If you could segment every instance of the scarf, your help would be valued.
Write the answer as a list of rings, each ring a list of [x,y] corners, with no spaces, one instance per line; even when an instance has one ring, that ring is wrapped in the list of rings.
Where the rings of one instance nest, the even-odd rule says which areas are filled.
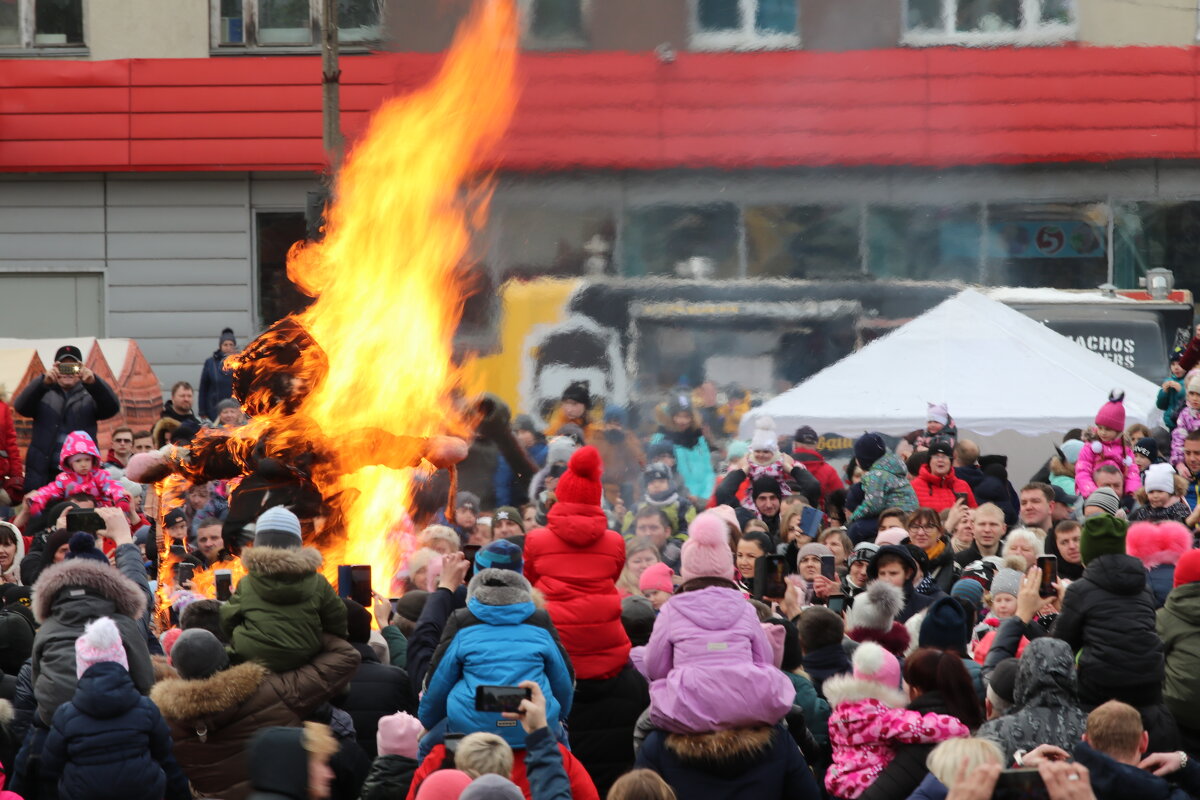
[[[945,549],[945,538],[939,538],[935,544],[926,550],[927,555],[931,564],[941,557]]]

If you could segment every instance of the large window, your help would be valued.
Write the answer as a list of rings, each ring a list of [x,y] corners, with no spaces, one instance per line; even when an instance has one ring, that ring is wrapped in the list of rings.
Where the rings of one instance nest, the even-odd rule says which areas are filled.
[[[288,46],[305,47],[319,45],[319,22],[324,3],[334,0],[211,0],[213,7],[213,42],[218,47]],[[380,0],[336,0],[338,4],[338,22],[339,42],[347,44],[374,42],[380,38]]]
[[[1011,43],[1020,44],[1047,44],[1075,39],[1076,33],[1074,0],[907,0],[904,41],[908,44],[971,44],[990,45]]]
[[[980,206],[964,204],[959,206],[916,206],[906,207],[874,206],[869,209],[867,220],[867,259],[869,272],[877,277],[919,280],[960,280],[973,283],[979,280],[981,239]]]
[[[84,45],[82,0],[0,0],[0,47],[40,48],[61,47],[80,47]]]
[[[693,49],[707,50],[792,48],[800,46],[798,11],[798,0],[692,0],[693,12],[693,29],[691,43]]]
[[[1174,202],[1125,202],[1115,204],[1113,211],[1114,237],[1114,283],[1121,288],[1137,288],[1139,279],[1151,268],[1167,268],[1175,273],[1176,285],[1196,291],[1200,284],[1200,200]]]
[[[305,215],[303,211],[289,212],[259,212],[255,214],[256,230],[256,250],[258,301],[258,323],[265,328],[288,314],[301,311],[311,303],[312,299],[300,292],[287,276],[286,259],[289,248],[296,242],[305,239],[306,233]]]
[[[537,48],[566,48],[583,46],[586,42],[586,18],[589,5],[594,0],[520,0],[522,19],[523,41],[526,46]]]
[[[616,224],[612,210],[601,208],[574,209],[552,204],[547,205],[494,207],[493,222],[498,231],[493,257],[503,280],[513,277],[547,275],[562,277],[603,275],[612,273],[613,250],[616,237]]]
[[[627,211],[623,232],[622,269],[627,276],[653,275],[695,279],[724,278],[738,277],[740,273],[738,250],[739,232],[739,209],[727,202],[696,206],[664,205],[632,208]]]
[[[847,206],[789,205],[767,205],[746,207],[744,214],[746,235],[747,274],[756,277],[766,276],[801,279],[818,279],[862,273],[861,243],[861,207],[856,204]]]
[[[987,283],[1002,286],[1040,286],[1064,289],[1090,289],[1108,281],[1107,227],[1109,210],[1104,204],[1049,204],[996,204],[987,206],[988,224],[986,241]]]

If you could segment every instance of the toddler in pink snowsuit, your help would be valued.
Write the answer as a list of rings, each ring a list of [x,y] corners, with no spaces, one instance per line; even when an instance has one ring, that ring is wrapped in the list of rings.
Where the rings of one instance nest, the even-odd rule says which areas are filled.
[[[118,482],[103,468],[98,448],[90,436],[84,431],[74,431],[66,436],[60,457],[60,472],[51,483],[26,495],[25,499],[31,515],[39,515],[49,504],[84,492],[94,498],[99,507],[119,507],[128,515],[130,511],[129,496]]]
[[[728,587],[716,586],[677,593],[666,602],[657,617],[641,663],[635,662],[650,683],[650,721],[655,727],[674,733],[702,733],[745,727],[777,724],[790,710],[797,692],[786,675],[775,666],[773,649],[752,605],[730,583]],[[681,571],[684,583],[696,577],[730,578],[734,571],[725,522],[711,509],[698,515],[689,527],[689,538],[681,550]]]
[[[1124,393],[1120,390],[1113,390],[1109,396],[1109,401],[1102,406],[1095,418],[1095,427],[1087,429],[1082,436],[1086,446],[1080,451],[1075,467],[1076,493],[1086,498],[1097,489],[1093,474],[1095,469],[1105,464],[1113,464],[1121,470],[1124,476],[1123,489],[1125,494],[1133,494],[1141,488],[1140,474],[1133,457],[1133,445],[1124,431],[1126,417],[1123,402]]]
[[[937,743],[953,738],[970,735],[967,727],[955,717],[932,713],[924,714],[906,709],[907,699],[900,689],[900,667],[896,657],[873,642],[864,642],[857,647],[852,660],[853,674],[831,677],[823,683],[823,691],[833,710],[829,719],[829,735],[833,750],[833,762],[826,774],[825,785],[830,795],[847,800],[858,798],[878,777],[894,757],[894,745],[913,743]]]

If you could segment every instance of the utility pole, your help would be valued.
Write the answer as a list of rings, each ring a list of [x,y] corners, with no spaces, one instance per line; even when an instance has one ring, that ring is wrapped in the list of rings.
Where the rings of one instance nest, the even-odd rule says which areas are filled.
[[[330,175],[335,174],[340,165],[343,145],[340,127],[340,84],[338,18],[338,0],[324,0],[321,29],[322,53],[323,125],[323,145],[327,155]]]

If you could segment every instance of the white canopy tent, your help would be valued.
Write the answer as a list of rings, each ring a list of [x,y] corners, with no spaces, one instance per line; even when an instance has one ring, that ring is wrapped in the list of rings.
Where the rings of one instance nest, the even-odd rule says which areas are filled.
[[[977,440],[985,452],[1008,452],[1012,480],[1027,478],[1052,452],[1049,444],[1071,428],[1087,426],[1114,387],[1124,390],[1128,424],[1162,416],[1155,408],[1157,386],[1001,303],[969,288],[745,415],[741,423],[741,436],[749,438],[759,415],[770,415],[783,435],[803,425],[853,438],[870,429],[897,436],[925,427],[927,402],[945,402],[962,435]],[[1039,437],[1047,443],[1040,447],[1024,437]]]

